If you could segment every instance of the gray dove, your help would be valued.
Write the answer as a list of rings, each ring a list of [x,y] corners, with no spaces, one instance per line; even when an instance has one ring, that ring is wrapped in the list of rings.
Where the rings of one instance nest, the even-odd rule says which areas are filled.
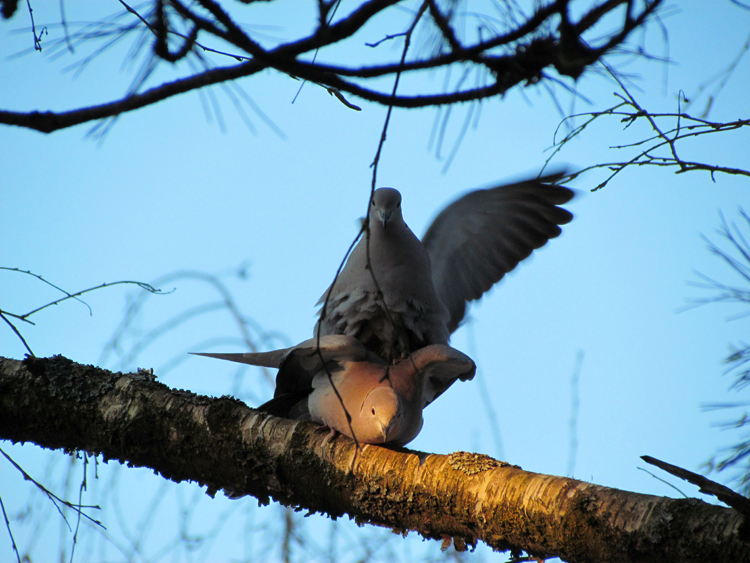
[[[405,445],[416,437],[422,428],[422,409],[435,399],[457,379],[464,381],[474,378],[475,364],[469,357],[446,345],[440,344],[427,346],[392,364],[366,349],[364,345],[353,337],[342,335],[321,336],[318,350],[317,339],[311,339],[291,348],[262,353],[202,353],[198,355],[254,365],[279,368],[274,398],[257,408],[272,415],[301,420],[310,419],[336,432],[352,437],[361,443]]]
[[[572,220],[573,214],[558,206],[567,202],[574,196],[573,190],[553,184],[563,176],[558,173],[513,184],[470,192],[448,206],[434,220],[421,241],[416,237],[403,220],[400,193],[393,188],[380,188],[373,193],[369,215],[369,228],[352,252],[339,276],[317,303],[322,306],[316,329],[323,335],[343,334],[356,338],[369,350],[386,359],[405,357],[411,352],[432,344],[446,344],[464,316],[467,302],[477,299],[536,249],[561,233],[560,226]]]

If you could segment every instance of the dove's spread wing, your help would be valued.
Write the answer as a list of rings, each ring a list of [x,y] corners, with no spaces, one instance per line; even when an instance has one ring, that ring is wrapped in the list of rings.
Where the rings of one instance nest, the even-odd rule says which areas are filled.
[[[473,191],[454,202],[440,213],[429,228],[422,240],[431,260],[433,281],[439,297],[450,312],[449,332],[455,331],[464,315],[467,302],[478,298],[533,251],[561,233],[560,225],[570,222],[573,214],[557,206],[568,202],[575,193],[567,188],[548,184],[557,181],[563,174],[555,174],[544,177],[489,189]]]

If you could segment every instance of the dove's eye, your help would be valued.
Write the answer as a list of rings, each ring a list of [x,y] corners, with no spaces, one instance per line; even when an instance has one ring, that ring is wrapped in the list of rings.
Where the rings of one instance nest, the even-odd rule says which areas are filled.
[[[376,408],[372,407],[372,414],[375,415],[375,409]]]

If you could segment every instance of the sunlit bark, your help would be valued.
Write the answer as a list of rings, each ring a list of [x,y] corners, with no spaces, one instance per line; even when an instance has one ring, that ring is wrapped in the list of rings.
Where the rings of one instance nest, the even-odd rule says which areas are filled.
[[[482,455],[459,452],[447,456],[364,445],[359,451],[348,437],[329,438],[313,431],[315,426],[267,416],[230,397],[212,398],[166,387],[150,373],[122,374],[82,365],[59,356],[21,361],[0,358],[0,437],[17,442],[33,442],[45,448],[84,451],[134,466],[150,467],[168,480],[199,482],[211,496],[219,490],[232,497],[251,495],[266,504],[272,499],[293,507],[393,528],[398,533],[414,531],[430,538],[453,538],[457,549],[481,541],[498,550],[524,551],[539,557],[558,556],[570,562],[733,562],[750,560],[750,538],[742,516],[733,510],[710,505],[695,499],[673,499],[626,492],[570,479],[532,473]]]

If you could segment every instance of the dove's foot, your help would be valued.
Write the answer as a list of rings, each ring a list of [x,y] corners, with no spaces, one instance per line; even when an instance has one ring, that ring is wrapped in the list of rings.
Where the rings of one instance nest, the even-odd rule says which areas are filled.
[[[314,431],[314,433],[319,433],[324,431],[329,430],[329,434],[324,441],[324,443],[336,437],[338,434],[337,430],[324,424],[318,427]]]

